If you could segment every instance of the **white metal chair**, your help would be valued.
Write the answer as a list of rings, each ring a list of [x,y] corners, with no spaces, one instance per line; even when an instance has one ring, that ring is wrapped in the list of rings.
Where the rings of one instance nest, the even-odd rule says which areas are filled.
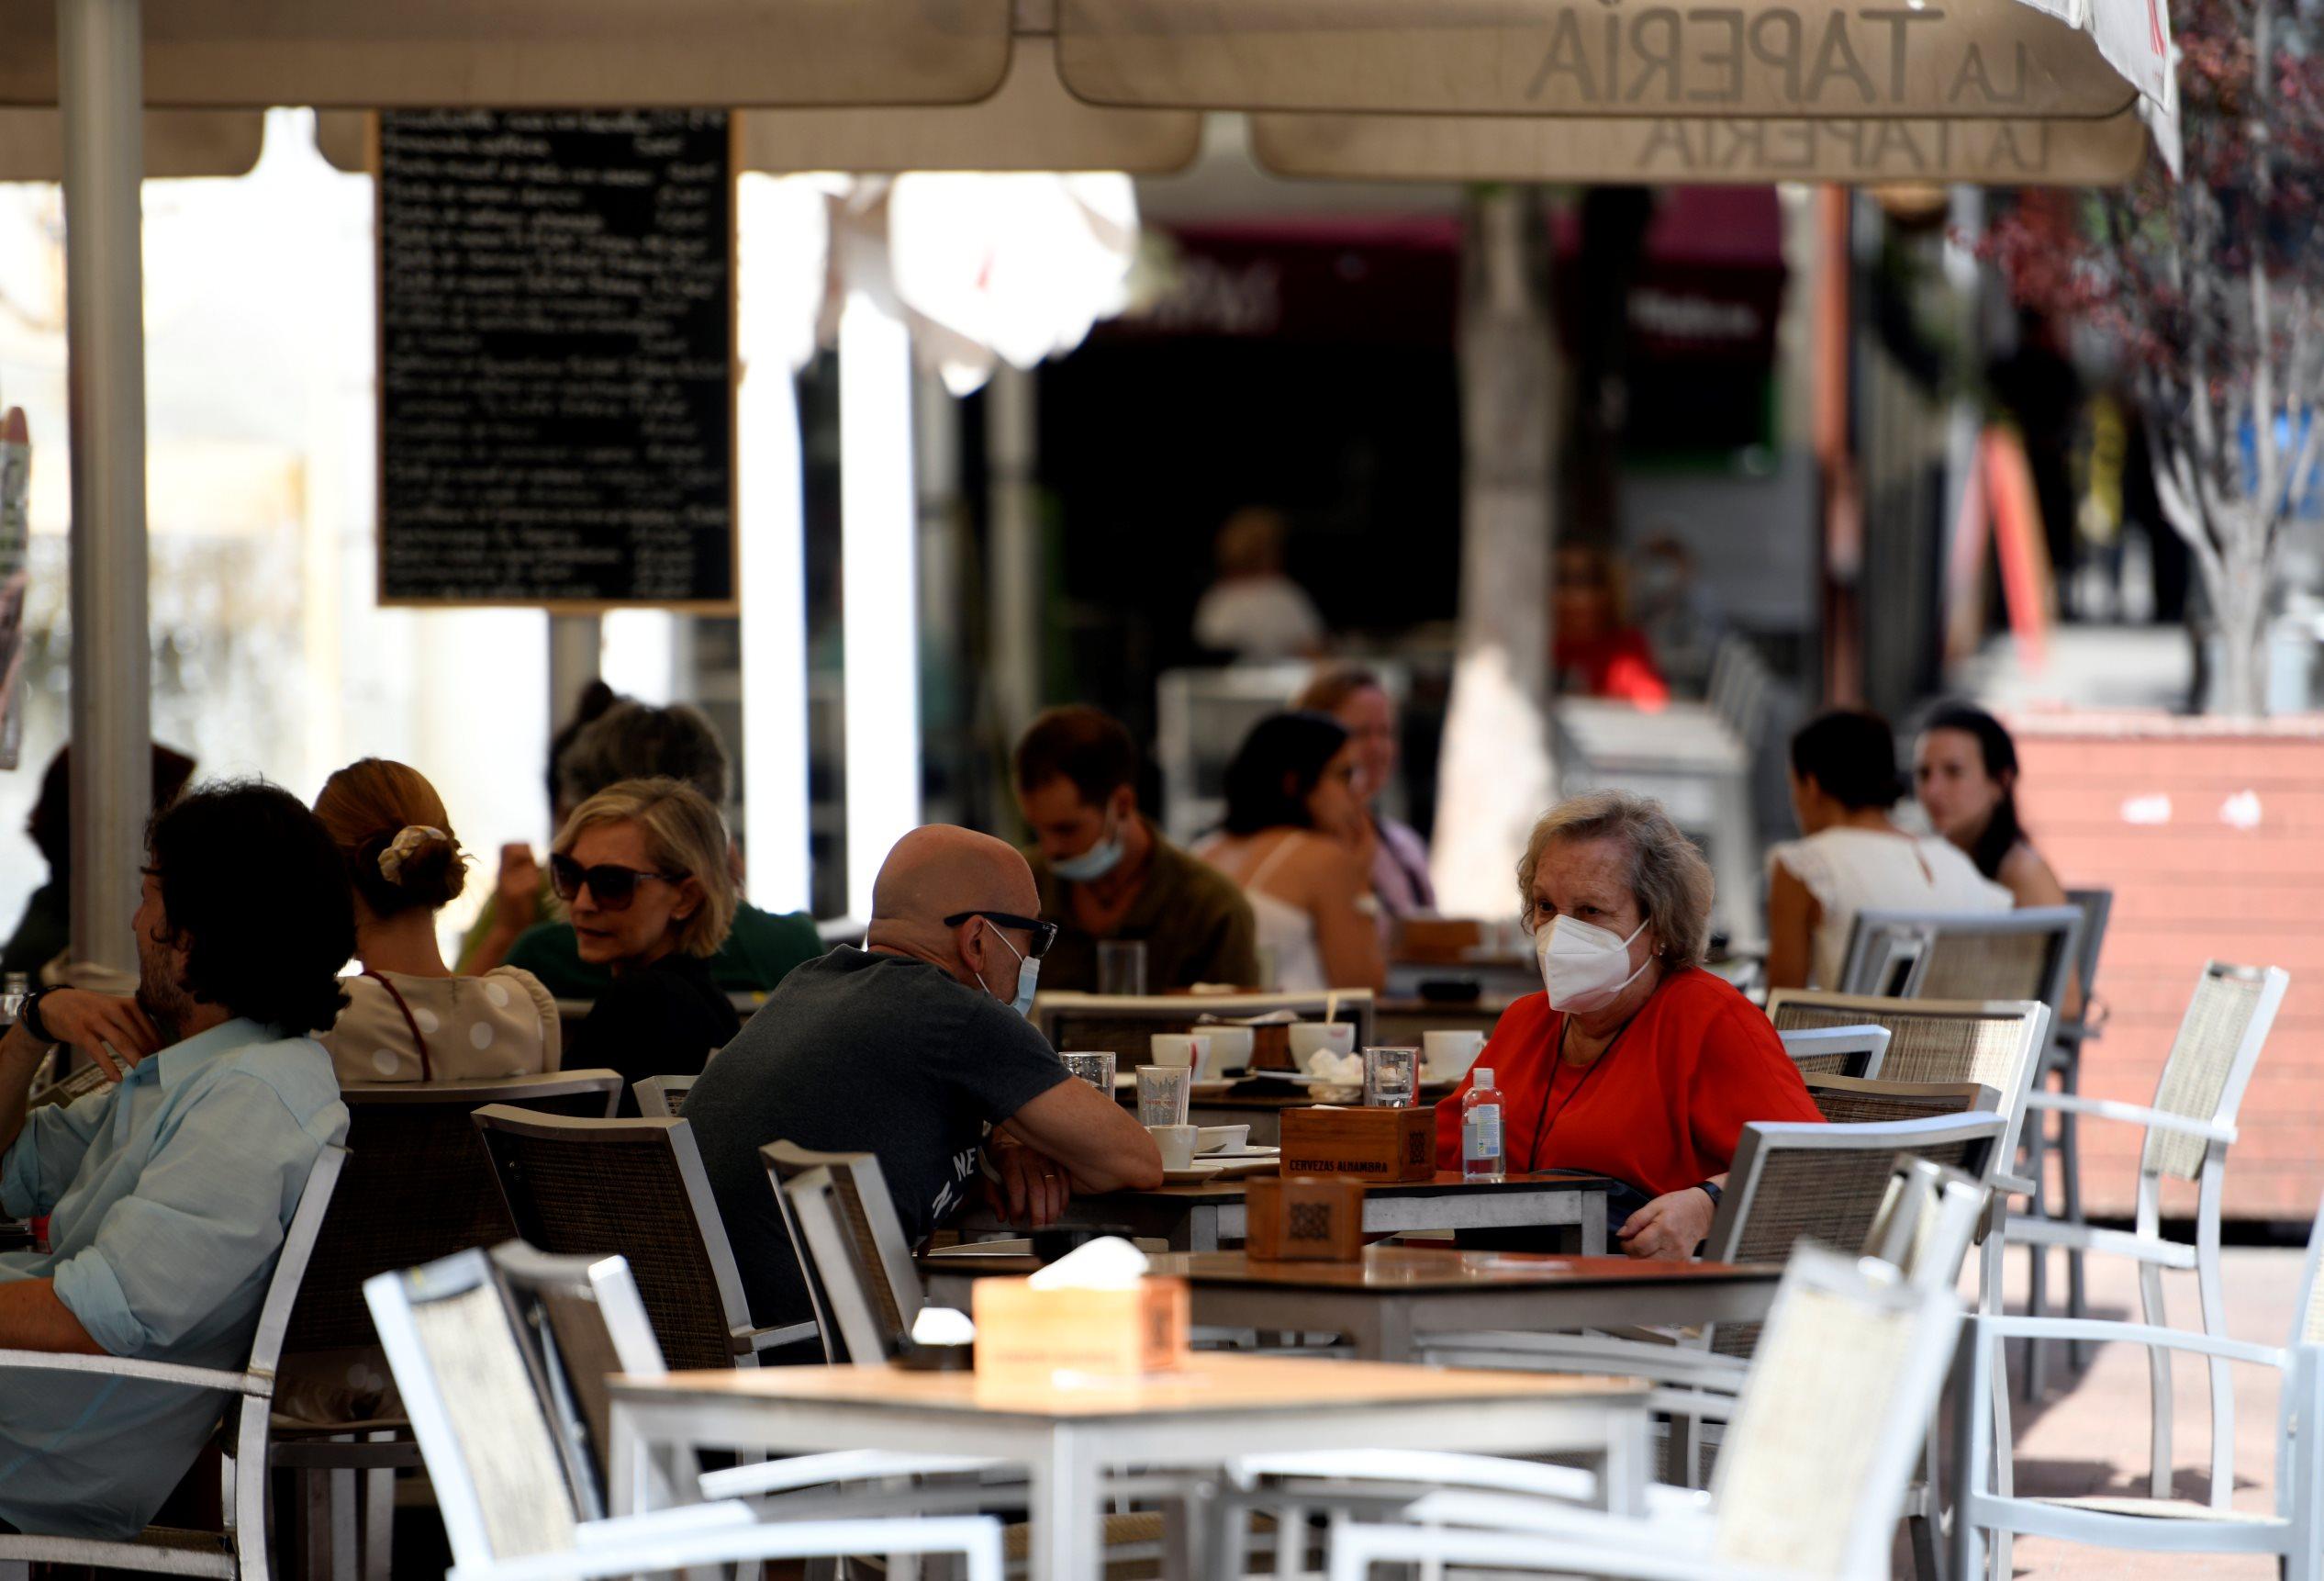
[[[2142,1317],[2147,1324],[2162,1327],[2166,1320],[2162,1275],[2165,1270],[2192,1271],[2196,1276],[2203,1330],[2214,1340],[2225,1340],[2225,1301],[2220,1265],[2220,1218],[2228,1149],[2237,1138],[2240,1104],[2287,988],[2289,976],[2278,968],[2247,969],[2213,961],[2202,972],[2163,1068],[2151,1105],[2144,1107],[2060,1093],[2034,1092],[2030,1108],[2142,1127],[2146,1133],[2140,1161],[2134,1230],[2124,1232],[2047,1218],[2013,1216],[2008,1234],[2039,1252],[2050,1247],[2130,1259],[2139,1265]],[[2152,1497],[2170,1497],[2173,1432],[2169,1352],[2152,1350]],[[2225,1471],[2231,1458],[2233,1396],[2225,1361],[2213,1359],[2211,1371],[2213,1501],[2223,1508],[2231,1486]],[[2199,1183],[2194,1244],[2165,1239],[2161,1230],[2161,1190],[2166,1177]]]
[[[2085,916],[2078,905],[1980,914],[1863,912],[1855,918],[1838,991],[1895,997],[1961,1000],[2034,1000],[2050,1006],[2055,1017],[2076,962]]]
[[[1779,1033],[1786,1053],[1804,1074],[1834,1075],[1866,1080],[1878,1078],[1893,1034],[1886,1028],[1871,1023],[1859,1026],[1802,1028]]]
[[[370,1280],[364,1289],[414,1427],[463,1581],[499,1576],[533,1581],[631,1575],[782,1558],[959,1553],[972,1581],[1001,1581],[1000,1527],[983,1516],[763,1521],[740,1501],[721,1501],[627,1518],[592,1519],[588,1478],[569,1415],[561,1411],[548,1374],[528,1349],[525,1331],[486,1253],[471,1250],[427,1266]]]
[[[2017,1532],[2141,1553],[2274,1554],[2285,1581],[2316,1581],[2324,1575],[2324,1209],[2320,1209],[2310,1237],[2298,1307],[2285,1346],[2271,1347],[2143,1324],[2064,1318],[1980,1316],[1972,1318],[1955,1382],[1959,1416],[1951,1575],[1958,1581],[1976,1575],[1983,1534],[1991,1531],[1990,1575],[2003,1581],[2011,1574],[2011,1547]],[[2230,1458],[2214,1461],[2211,1501],[2172,1500],[2164,1490],[2149,1498],[2105,1495],[2071,1498],[2017,1497],[1986,1488],[1991,1444],[2009,1439],[1991,1432],[1984,1413],[1987,1401],[2007,1397],[1989,1374],[2004,1362],[2004,1341],[2012,1338],[2136,1343],[2160,1358],[2179,1351],[2205,1356],[2216,1370],[2231,1362],[2270,1368],[2282,1373],[2274,1511],[2266,1514],[2232,1508],[2232,1430],[2217,1426]],[[2167,1490],[2171,1469],[2166,1460],[2152,1467],[2152,1486]],[[1991,1467],[1998,1482],[2006,1460]]]
[[[0,1351],[0,1380],[17,1372],[69,1372],[221,1393],[228,1399],[228,1453],[224,1463],[222,1497],[226,1529],[221,1534],[152,1528],[135,1540],[122,1542],[29,1535],[0,1535],[0,1576],[36,1563],[258,1581],[268,1576],[268,1462],[273,1403],[284,1337],[296,1296],[346,1159],[346,1150],[333,1145],[319,1152],[288,1227],[260,1312],[247,1364],[238,1371],[96,1355]]]
[[[648,1118],[674,1118],[680,1115],[686,1099],[698,1078],[693,1075],[661,1075],[644,1079],[631,1084],[641,1114]]]
[[[2079,1017],[2066,1018],[2062,1004],[2052,1029],[2051,1044],[2037,1071],[2032,1090],[2045,1091],[2053,1073],[2060,1091],[2070,1096],[2078,1094],[2082,1048],[2103,1035],[2104,1014],[2094,993],[2114,898],[2111,889],[2068,890],[2069,902],[2084,910],[2084,923],[2077,952],[2074,979],[2083,992]],[[2055,1113],[2055,1144],[2059,1152],[2060,1189],[2056,1213],[2050,1210],[2046,1155],[2052,1140],[2042,1113],[2036,1113],[2025,1137],[2024,1172],[2035,1188],[2027,1212],[2033,1217],[2056,1217],[2075,1225],[2083,1225],[2078,1118],[2073,1112]],[[2066,1316],[2078,1318],[2087,1315],[2084,1253],[2071,1250],[2066,1252],[2067,1291]],[[2028,1310],[2034,1316],[2046,1315],[2048,1301],[2048,1252],[2038,1249],[2029,1257]],[[2037,1344],[2028,1347],[2024,1387],[2028,1398],[2039,1398],[2045,1392],[2044,1348]],[[2067,1345],[2069,1365],[2079,1367],[2084,1348],[2078,1341]]]
[[[1408,1503],[1393,1520],[1334,1518],[1328,1575],[1332,1581],[1366,1581],[1376,1564],[1399,1563],[1576,1575],[1687,1578],[1712,1576],[1887,1577],[1892,1536],[1958,1333],[1961,1309],[1953,1291],[1910,1280],[1877,1262],[1804,1247],[1793,1257],[1767,1323],[1759,1362],[1737,1403],[1710,1493],[1651,1487],[1644,1517],[1615,1517],[1569,1502],[1570,1471],[1515,1463],[1497,1492],[1449,1486]],[[1529,1473],[1542,1473],[1542,1494],[1515,1486]]]

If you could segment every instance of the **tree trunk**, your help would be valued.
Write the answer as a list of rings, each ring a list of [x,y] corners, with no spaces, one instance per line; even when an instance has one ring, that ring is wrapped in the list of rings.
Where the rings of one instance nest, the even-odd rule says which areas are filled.
[[[2268,581],[2263,533],[2247,523],[2237,523],[2239,529],[2223,550],[2219,575],[2211,589],[2216,625],[2221,647],[2219,681],[2208,712],[2256,719],[2265,712],[2264,646]]]
[[[1548,712],[1553,436],[1559,432],[1560,369],[1550,322],[1547,239],[1536,194],[1527,187],[1474,189],[1466,201],[1458,350],[1465,458],[1460,634],[1439,774],[1432,868],[1442,910],[1454,915],[1504,916],[1516,905],[1513,877],[1532,824],[1555,800]]]

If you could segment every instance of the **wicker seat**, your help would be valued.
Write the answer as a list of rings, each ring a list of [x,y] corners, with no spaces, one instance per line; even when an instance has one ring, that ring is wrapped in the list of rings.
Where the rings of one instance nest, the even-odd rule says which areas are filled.
[[[519,1235],[540,1250],[568,1257],[621,1255],[630,1265],[662,1351],[672,1366],[691,1369],[756,1365],[760,1351],[813,1338],[811,1323],[761,1329],[752,1324],[733,1259],[687,1121],[680,1119],[585,1119],[541,1115],[497,1104],[475,1115]]]
[[[1121,996],[1061,992],[1038,994],[1033,1013],[1035,1024],[1056,1049],[1115,1051],[1122,1071],[1147,1061],[1154,1035],[1199,1030],[1205,1022],[1232,1021],[1287,1011],[1302,1021],[1343,1021],[1354,1024],[1357,1048],[1371,1043],[1375,1000],[1369,990],[1346,990],[1318,992]]]
[[[1977,1082],[1948,1083],[1868,1081],[1843,1076],[1806,1073],[1803,1079],[1824,1118],[1831,1124],[1849,1125],[1934,1117],[1996,1110],[2001,1094]]]
[[[1999,1111],[2009,1123],[2001,1167],[2006,1168],[2014,1152],[2028,1093],[2046,1036],[2050,1012],[2037,1002],[1922,1001],[1783,989],[1771,994],[1766,1011],[1779,1034],[1869,1024],[1884,1027],[1892,1034],[1878,1072],[1883,1081],[1951,1084],[1975,1082],[2000,1093]]]
[[[542,1270],[522,1309],[485,1253],[474,1250],[422,1268],[375,1277],[365,1291],[420,1444],[460,1575],[478,1579],[506,1575],[608,1576],[783,1558],[962,1553],[972,1581],[1001,1581],[1000,1523],[980,1516],[762,1521],[739,1502],[713,1504],[610,1521],[596,1517],[601,1502],[587,1420],[565,1385],[594,1362],[564,1351],[559,1327],[534,1319],[542,1290],[552,1287],[567,1305],[564,1336],[570,1337],[602,1273],[618,1288],[620,1259],[607,1259],[564,1274]],[[619,1349],[607,1330],[595,1353]]]
[[[264,1581],[269,1572],[268,1466],[273,1430],[272,1409],[285,1329],[347,1161],[346,1149],[333,1146],[318,1154],[285,1235],[257,1320],[246,1367],[233,1371],[92,1355],[58,1355],[17,1351],[0,1352],[0,1389],[13,1372],[49,1371],[140,1376],[157,1384],[224,1392],[230,1401],[221,1434],[226,1451],[222,1498],[228,1531],[219,1534],[155,1527],[128,1542],[0,1534],[0,1575],[34,1564]]]
[[[633,1083],[632,1088],[641,1114],[647,1117],[657,1118],[676,1117],[681,1113],[687,1097],[698,1077],[691,1075],[661,1075],[644,1079]]]
[[[1984,914],[1926,914],[1867,911],[1855,917],[1839,992],[1918,999],[1983,1000],[2035,1000],[2057,1012],[2076,963],[2084,917],[2077,905]]]

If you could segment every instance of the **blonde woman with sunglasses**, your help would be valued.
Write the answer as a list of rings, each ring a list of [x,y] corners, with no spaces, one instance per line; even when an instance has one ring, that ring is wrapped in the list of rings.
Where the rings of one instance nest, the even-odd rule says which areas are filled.
[[[552,847],[551,884],[568,914],[582,960],[611,971],[612,981],[571,1038],[564,1063],[569,1068],[608,1068],[622,1073],[625,1096],[630,1083],[652,1075],[693,1074],[740,1029],[740,1019],[706,964],[725,939],[738,902],[726,860],[728,835],[717,810],[698,791],[673,779],[620,781],[583,802],[569,816]]]

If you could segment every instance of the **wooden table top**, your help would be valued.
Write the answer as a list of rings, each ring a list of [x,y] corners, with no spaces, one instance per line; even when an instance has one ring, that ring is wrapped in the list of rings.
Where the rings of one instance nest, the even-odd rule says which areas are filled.
[[[1548,1187],[1604,1192],[1614,1183],[1609,1179],[1580,1172],[1550,1171],[1508,1175],[1493,1181],[1470,1181],[1459,1172],[1437,1171],[1429,1180],[1400,1182],[1361,1181],[1368,1197],[1441,1194],[1453,1190],[1488,1194],[1538,1191]],[[1223,1179],[1165,1185],[1148,1190],[1102,1194],[1075,1199],[1081,1202],[1101,1202],[1116,1198],[1156,1199],[1212,1204],[1240,1202],[1246,1196],[1248,1179]]]
[[[1183,1278],[1192,1284],[1376,1294],[1452,1293],[1487,1289],[1775,1283],[1783,1273],[1781,1264],[1736,1264],[1483,1251],[1383,1244],[1367,1248],[1360,1262],[1257,1261],[1239,1251],[1148,1254],[1150,1274]],[[956,1254],[919,1258],[923,1273],[956,1277],[1024,1276],[1040,1267],[1038,1259],[1021,1253],[989,1256]]]
[[[886,1364],[677,1372],[656,1377],[617,1375],[609,1381],[616,1397],[641,1400],[693,1398],[767,1399],[841,1406],[1070,1420],[1199,1415],[1274,1409],[1357,1409],[1386,1405],[1561,1399],[1629,1399],[1647,1392],[1641,1380],[1507,1372],[1467,1371],[1402,1364],[1198,1352],[1179,1370],[1117,1381],[1071,1374],[981,1376],[972,1372],[914,1372]]]

